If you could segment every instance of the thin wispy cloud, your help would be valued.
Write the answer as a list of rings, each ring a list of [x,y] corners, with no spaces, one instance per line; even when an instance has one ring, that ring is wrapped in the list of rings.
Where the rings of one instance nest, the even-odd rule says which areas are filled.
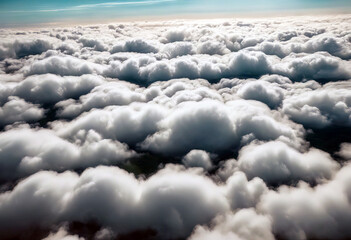
[[[5,12],[18,13],[26,13],[45,12],[54,12],[75,11],[79,11],[84,9],[95,8],[103,7],[104,8],[120,6],[127,5],[151,5],[170,2],[174,2],[178,0],[151,0],[149,1],[142,1],[112,2],[101,3],[93,4],[78,5],[76,6],[66,8],[50,9],[43,9],[27,10],[23,10],[7,11]],[[4,12],[6,11],[1,11]]]
[[[128,0],[124,1],[102,0],[87,0],[63,1],[55,0],[51,1],[37,0],[32,2],[23,0],[18,0],[6,1],[0,1],[0,26],[10,26],[39,24],[66,22],[85,22],[119,19],[147,17],[155,17],[171,15],[176,16],[192,15],[196,16],[208,14],[216,14],[221,15],[225,14],[242,15],[260,12],[262,14],[270,15],[272,13],[280,14],[285,11],[293,11],[306,12],[311,10],[324,9],[324,11],[338,12],[351,10],[350,0],[326,0],[322,1],[308,0],[304,1],[300,0],[281,1],[277,0],[253,0],[249,1],[231,0]]]

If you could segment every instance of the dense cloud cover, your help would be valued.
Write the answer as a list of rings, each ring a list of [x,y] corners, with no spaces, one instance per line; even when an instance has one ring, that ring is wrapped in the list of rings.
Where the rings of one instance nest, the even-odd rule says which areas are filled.
[[[351,238],[351,178],[351,17],[347,15],[332,16],[275,18],[269,19],[175,20],[160,22],[128,22],[105,25],[46,28],[33,30],[0,29],[0,236],[5,239],[157,239],[312,240],[342,240]]]

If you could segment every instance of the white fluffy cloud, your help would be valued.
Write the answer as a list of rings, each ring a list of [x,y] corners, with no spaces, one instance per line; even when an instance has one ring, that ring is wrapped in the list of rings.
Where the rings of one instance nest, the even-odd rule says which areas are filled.
[[[184,156],[183,160],[183,164],[187,167],[200,167],[206,170],[208,170],[212,168],[211,156],[206,152],[201,150],[197,150],[195,149],[191,151],[188,154]]]
[[[270,215],[273,221],[273,230],[280,236],[287,239],[295,239],[302,240],[314,238],[337,239],[344,239],[350,237],[350,229],[348,225],[351,218],[350,204],[351,194],[349,180],[350,182],[350,164],[340,170],[332,181],[325,184],[319,185],[313,188],[301,183],[297,188],[281,187],[277,192],[271,191],[263,197],[260,208],[264,212]]]
[[[159,123],[160,131],[150,136],[142,143],[142,148],[165,154],[184,154],[192,149],[199,149],[211,152],[215,152],[219,153],[233,149],[239,145],[241,141],[251,137],[263,140],[273,140],[282,137],[288,137],[293,144],[299,144],[299,136],[301,132],[292,129],[290,125],[281,123],[277,121],[265,105],[254,102],[248,102],[241,100],[229,102],[225,104],[216,101],[206,100],[199,102],[189,102],[181,103],[175,110]]]
[[[351,158],[351,143],[343,143],[340,148],[340,151],[338,153],[340,156],[347,160],[350,160]]]
[[[57,129],[60,135],[67,138],[74,139],[79,138],[79,134],[82,130],[85,131],[93,130],[102,136],[107,139],[113,139],[130,144],[134,145],[144,140],[149,135],[157,131],[157,124],[167,113],[167,109],[155,104],[136,103],[128,106],[114,106],[101,110],[94,110],[87,113],[68,123],[62,123],[60,122],[54,123],[54,129]]]
[[[43,109],[40,108],[35,105],[34,105],[16,97],[9,97],[9,101],[5,103],[1,108],[0,106],[0,126],[5,126],[3,125],[11,124],[17,122],[33,122],[37,121],[43,117],[44,113]]]
[[[274,108],[280,105],[284,97],[284,92],[282,88],[280,88],[278,84],[271,83],[267,81],[257,80],[259,81],[254,81],[243,84],[241,88],[238,91],[238,95],[245,99],[251,99],[255,100],[260,101],[267,104],[270,107]]]
[[[110,105],[127,105],[134,102],[142,102],[146,101],[146,96],[141,93],[135,91],[137,87],[130,84],[126,84],[125,82],[107,82],[96,87],[92,89],[89,93],[84,95],[79,98],[79,101],[75,101],[71,99],[58,103],[57,106],[61,108],[60,116],[73,118],[83,112],[88,111],[94,108],[103,108]],[[86,86],[88,84],[83,84]]]
[[[330,179],[338,169],[338,164],[326,153],[316,149],[311,149],[307,152],[301,153],[282,142],[275,141],[262,144],[253,143],[241,149],[238,160],[238,165],[239,169],[246,173],[249,178],[258,177],[270,184],[276,184],[287,183],[300,180],[310,181],[311,182],[323,179]]]
[[[237,171],[226,180],[227,196],[228,200],[231,206],[232,210],[235,210],[245,208],[255,207],[260,200],[261,196],[269,190],[261,178],[254,178],[249,181],[244,173],[239,171]]]
[[[68,123],[56,122],[52,125],[61,135],[67,138],[74,138],[80,130],[88,130],[92,129],[104,137],[134,145],[138,144],[142,149],[166,155],[184,155],[193,149],[197,149],[215,153],[221,153],[231,151],[240,145],[254,139],[273,140],[280,138],[290,141],[292,145],[299,146],[302,141],[303,129],[297,125],[285,119],[281,119],[277,113],[270,110],[264,104],[242,100],[231,101],[224,104],[218,101],[206,99],[199,102],[190,99],[171,108],[153,103],[135,103],[124,106],[113,106],[100,110],[93,110]],[[259,126],[265,125],[264,130]]]
[[[41,53],[53,48],[52,43],[46,40],[42,39],[24,40],[25,39],[16,40],[12,42],[2,42],[0,46],[0,60],[3,60],[7,58],[21,58],[32,55],[41,54]]]
[[[155,22],[139,22],[89,26],[49,27],[36,30],[0,29],[0,235],[7,240],[38,234],[49,239],[89,239],[136,238],[140,235],[155,235],[156,239],[238,239],[242,240],[265,239],[346,239],[351,237],[347,222],[351,222],[349,181],[350,139],[347,134],[351,126],[351,64],[351,19],[349,15],[244,19],[178,20]]]
[[[271,231],[271,222],[269,218],[265,216],[257,214],[254,209],[246,209],[238,211],[238,212],[216,217],[212,223],[214,225],[210,228],[200,226],[196,227],[194,232],[189,239],[192,240],[213,240],[211,239],[225,240],[229,239],[236,240],[258,240],[262,239],[273,240],[275,239]]]
[[[296,92],[292,92],[292,95],[285,99],[283,105],[283,111],[295,121],[301,123],[307,127],[323,128],[332,124],[351,126],[351,86],[349,81],[343,81],[345,82],[329,83],[320,88],[313,91]]]
[[[120,44],[114,45],[110,51],[111,53],[122,52],[127,52],[146,53],[154,53],[158,52],[158,48],[153,45],[152,43],[149,43],[141,39],[132,39],[127,41],[123,43],[125,44]]]
[[[23,70],[25,75],[27,76],[39,74],[44,74],[48,73],[55,74],[61,76],[79,76],[85,74],[90,74],[100,72],[102,68],[100,65],[81,59],[70,56],[51,56],[42,60],[35,61],[32,65],[27,67]]]
[[[35,76],[31,76],[25,79],[18,84],[13,90],[13,95],[21,97],[26,100],[31,102],[43,104],[52,104],[65,99],[72,98],[76,98],[91,91],[93,88],[104,81],[99,77],[91,75],[87,75],[79,77],[61,77],[56,75],[50,74],[44,74],[46,75]]]
[[[42,240],[84,240],[84,238],[81,238],[77,235],[69,235],[66,230],[62,227],[55,233],[51,233],[45,238]]]
[[[0,143],[1,147],[0,156],[0,168],[1,181],[12,180],[42,170],[46,169],[58,171],[62,171],[68,169],[83,169],[87,167],[103,164],[107,165],[117,163],[125,160],[135,155],[135,153],[119,142],[100,138],[102,137],[92,130],[88,131],[80,130],[79,135],[80,139],[77,139],[75,143],[69,142],[55,135],[52,131],[46,130],[33,130],[24,128],[9,130],[0,134]]]
[[[41,172],[31,176],[20,183],[10,192],[0,194],[1,231],[7,230],[9,236],[17,229],[25,229],[34,225],[45,227],[64,221],[78,221],[87,222],[95,219],[101,225],[110,227],[120,233],[141,229],[151,228],[156,230],[159,236],[168,237],[183,237],[189,235],[195,225],[205,223],[212,219],[216,214],[226,211],[229,207],[225,197],[220,188],[207,178],[193,171],[185,171],[181,168],[168,166],[147,180],[138,180],[132,175],[120,169],[112,167],[100,167],[84,171],[81,176],[70,172],[59,174],[52,172]]]

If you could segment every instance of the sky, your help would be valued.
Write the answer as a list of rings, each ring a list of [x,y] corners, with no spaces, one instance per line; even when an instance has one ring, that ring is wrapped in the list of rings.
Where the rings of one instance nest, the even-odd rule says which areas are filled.
[[[351,0],[292,0],[288,1],[274,0],[252,0],[248,1],[234,0],[119,0],[115,1],[111,0],[55,0],[51,1],[41,0],[34,0],[30,1],[24,0],[0,0],[0,22],[1,26],[11,26],[63,22],[79,22],[95,20],[99,21],[111,19],[130,18],[157,17],[161,16],[178,15],[212,14],[231,13],[235,14],[256,13],[265,13],[287,11],[307,11],[315,9],[335,9],[349,10],[351,6]]]

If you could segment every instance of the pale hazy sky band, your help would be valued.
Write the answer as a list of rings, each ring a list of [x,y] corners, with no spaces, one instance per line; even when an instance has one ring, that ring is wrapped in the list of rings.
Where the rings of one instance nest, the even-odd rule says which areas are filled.
[[[173,16],[217,14],[231,14],[249,15],[253,13],[276,13],[288,11],[305,12],[320,10],[335,12],[339,10],[345,12],[350,12],[351,6],[351,1],[347,0],[293,0],[289,1],[271,0],[253,0],[249,1],[227,0],[122,0],[118,1],[104,0],[76,0],[72,1],[66,0],[57,1],[32,0],[34,1],[16,0],[11,1],[0,0],[0,26],[4,26],[39,25],[51,23],[96,21],[99,22],[109,19],[124,19],[162,17]]]

